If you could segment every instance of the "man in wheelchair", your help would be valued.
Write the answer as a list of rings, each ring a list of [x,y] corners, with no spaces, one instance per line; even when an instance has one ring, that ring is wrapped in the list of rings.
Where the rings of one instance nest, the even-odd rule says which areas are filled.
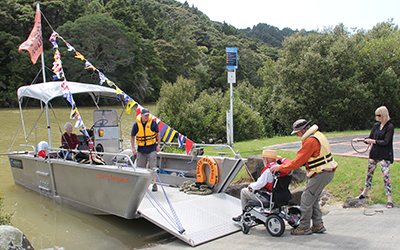
[[[283,159],[279,156],[278,156],[276,151],[272,150],[263,150],[262,154],[258,156],[263,158],[264,167],[265,166],[256,182],[249,184],[248,188],[243,188],[241,191],[241,196],[242,214],[231,219],[236,222],[241,221],[242,217],[245,212],[245,209],[249,201],[255,201],[259,200],[265,204],[269,204],[272,188],[275,178],[268,168],[276,164],[283,164],[291,161],[288,159]],[[286,172],[284,175],[288,175]]]

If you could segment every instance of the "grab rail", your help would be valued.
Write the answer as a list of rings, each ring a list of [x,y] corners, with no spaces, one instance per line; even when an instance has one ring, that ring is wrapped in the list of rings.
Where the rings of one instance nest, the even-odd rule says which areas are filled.
[[[33,145],[23,144],[19,144],[17,151],[18,155],[19,153],[21,145],[23,147],[31,147],[35,153],[35,147]]]
[[[63,151],[70,152],[79,153],[79,152],[88,154],[89,155],[97,154],[115,156],[119,156],[126,157],[128,160],[129,166],[133,166],[132,167],[136,172],[136,168],[133,163],[129,155],[120,153],[115,153],[101,152],[85,150],[68,149],[60,148],[49,148],[50,151],[54,151],[59,152]],[[63,159],[64,160],[66,160],[66,155],[67,155],[66,153]],[[122,168],[122,166],[118,165],[117,166],[118,168]]]

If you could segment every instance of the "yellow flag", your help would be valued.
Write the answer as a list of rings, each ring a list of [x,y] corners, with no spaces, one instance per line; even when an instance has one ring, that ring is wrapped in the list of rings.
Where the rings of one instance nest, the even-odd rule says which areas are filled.
[[[122,90],[120,89],[116,86],[116,89],[117,95],[122,93]]]
[[[130,112],[132,108],[136,103],[134,100],[132,100],[128,101],[128,102],[126,110],[126,113],[129,114],[130,114]]]

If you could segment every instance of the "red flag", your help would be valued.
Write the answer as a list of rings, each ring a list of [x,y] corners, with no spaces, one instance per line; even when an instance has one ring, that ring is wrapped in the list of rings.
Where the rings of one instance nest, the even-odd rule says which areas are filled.
[[[193,145],[193,141],[190,141],[192,140],[186,138],[186,151],[187,155],[189,155],[191,151]]]
[[[22,50],[27,50],[30,54],[32,63],[35,64],[39,56],[43,51],[43,40],[42,35],[41,18],[40,13],[39,2],[37,5],[35,19],[35,24],[27,40],[20,45],[19,48],[19,52]]]
[[[139,116],[137,115],[141,114],[141,112],[142,106],[141,106],[138,104],[136,112],[136,116]]]

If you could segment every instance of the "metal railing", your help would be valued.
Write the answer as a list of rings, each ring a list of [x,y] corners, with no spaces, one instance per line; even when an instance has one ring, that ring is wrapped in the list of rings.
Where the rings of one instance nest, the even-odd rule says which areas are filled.
[[[95,154],[96,155],[107,155],[115,157],[119,156],[124,157],[128,160],[128,166],[133,168],[136,172],[136,168],[133,163],[130,156],[126,154],[120,153],[99,152],[95,151],[84,150],[80,150],[72,149],[74,150],[69,149],[59,148],[48,148],[47,153],[47,155],[49,155],[53,152],[63,152],[68,152],[66,153],[72,152],[77,154],[78,153],[84,153],[90,156]],[[67,154],[64,154],[64,157],[60,159],[66,160]],[[122,166],[120,165],[115,165],[119,168],[122,168]],[[110,165],[112,164],[108,164],[106,165]]]

